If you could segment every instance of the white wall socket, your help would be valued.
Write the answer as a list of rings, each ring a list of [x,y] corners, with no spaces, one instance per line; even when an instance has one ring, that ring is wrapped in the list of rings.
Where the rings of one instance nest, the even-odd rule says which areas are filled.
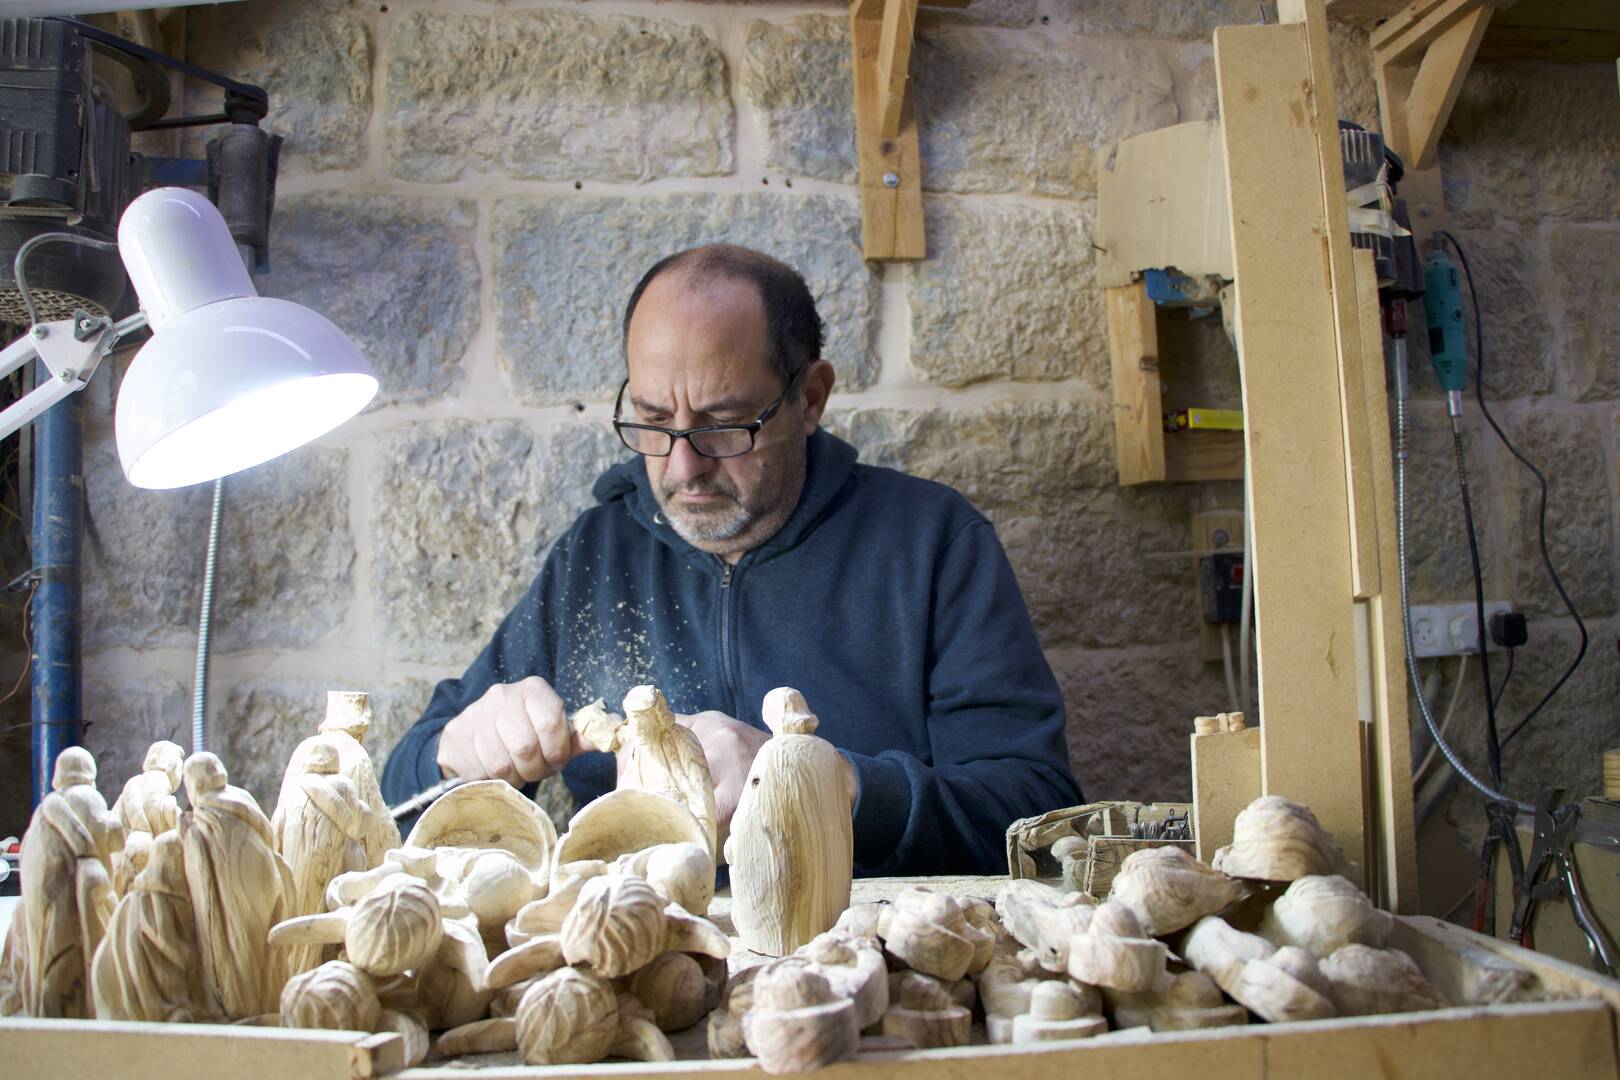
[[[1476,605],[1472,602],[1435,605],[1415,605],[1411,607],[1413,653],[1418,659],[1479,653]],[[1487,621],[1493,613],[1512,611],[1511,603],[1500,601],[1487,601],[1484,606]]]

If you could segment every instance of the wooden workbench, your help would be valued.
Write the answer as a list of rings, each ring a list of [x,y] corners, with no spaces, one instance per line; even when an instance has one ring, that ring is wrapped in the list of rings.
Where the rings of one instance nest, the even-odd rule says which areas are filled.
[[[1038,1076],[1107,1077],[1111,1080],[1188,1075],[1204,1080],[1378,1076],[1387,1080],[1455,1075],[1481,1080],[1528,1076],[1620,1080],[1620,1047],[1616,1034],[1620,986],[1570,965],[1424,917],[1400,917],[1396,937],[1442,988],[1454,987],[1487,966],[1506,961],[1536,973],[1552,1001],[1454,1008],[1435,1012],[1156,1034],[1137,1028],[1087,1040],[1031,1047],[982,1045],[942,1050],[871,1053],[818,1074],[829,1080],[1026,1080]],[[90,1021],[0,1020],[0,1074],[18,1080],[49,1077],[209,1080],[233,1076],[345,1080],[397,1073],[399,1080],[465,1080],[471,1069],[481,1080],[610,1076],[646,1080],[711,1072],[732,1075],[759,1071],[752,1059],[530,1067],[505,1054],[437,1063],[400,1072],[398,1036],[207,1025],[169,1025]],[[859,879],[853,901],[884,899],[915,883],[962,895],[994,897],[1002,878]],[[703,1023],[672,1038],[681,1053],[702,1054]],[[710,911],[715,921],[730,932],[729,898],[721,894]],[[734,968],[765,959],[739,951]]]

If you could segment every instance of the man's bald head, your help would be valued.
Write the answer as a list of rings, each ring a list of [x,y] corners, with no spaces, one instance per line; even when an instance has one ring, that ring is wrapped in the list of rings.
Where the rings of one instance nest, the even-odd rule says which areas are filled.
[[[634,289],[626,307],[622,330],[627,349],[631,320],[644,293],[655,279],[674,275],[683,286],[696,289],[717,280],[747,281],[757,288],[765,313],[767,345],[765,359],[781,378],[784,386],[791,384],[803,370],[820,357],[824,341],[824,327],[805,279],[794,269],[766,254],[736,245],[714,244],[689,249],[667,257],[649,269]]]

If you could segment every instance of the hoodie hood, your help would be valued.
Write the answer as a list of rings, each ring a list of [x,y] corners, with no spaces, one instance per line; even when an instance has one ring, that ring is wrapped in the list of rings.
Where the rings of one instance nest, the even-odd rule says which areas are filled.
[[[756,562],[792,548],[802,542],[836,504],[851,477],[858,454],[853,446],[819,428],[807,440],[807,455],[804,485],[794,511],[778,532],[747,556]],[[660,508],[650,486],[643,460],[639,457],[613,466],[600,475],[593,487],[593,495],[602,505],[621,500],[634,520],[668,546],[700,555],[704,554],[680,537],[659,513]]]

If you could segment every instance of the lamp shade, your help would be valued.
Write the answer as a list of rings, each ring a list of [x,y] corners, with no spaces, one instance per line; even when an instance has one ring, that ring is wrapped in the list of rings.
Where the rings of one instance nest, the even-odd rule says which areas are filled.
[[[153,332],[126,372],[118,397],[114,429],[121,463],[128,479],[139,488],[176,488],[210,480],[268,461],[331,430],[361,411],[379,389],[373,370],[350,339],[324,316],[291,302],[258,296],[220,214],[206,199],[186,189],[166,188],[148,192],[132,202],[119,223],[120,251]]]

